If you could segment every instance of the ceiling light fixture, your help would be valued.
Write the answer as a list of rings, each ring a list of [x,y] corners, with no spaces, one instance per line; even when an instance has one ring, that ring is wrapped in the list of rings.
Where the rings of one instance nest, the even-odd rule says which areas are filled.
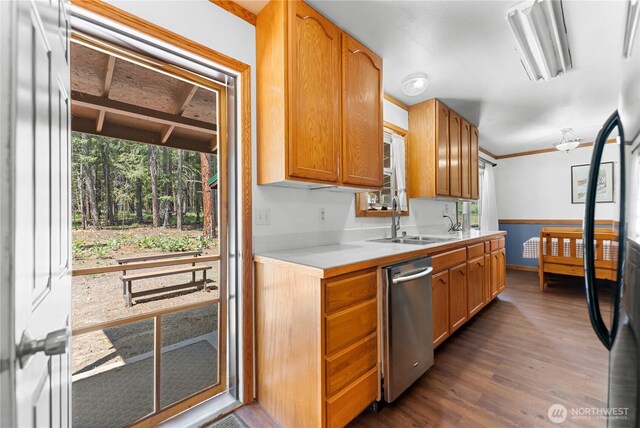
[[[401,90],[405,95],[410,96],[416,96],[422,94],[426,89],[428,85],[428,79],[426,74],[422,73],[416,73],[407,76],[402,79],[401,86]]]
[[[520,55],[521,61],[530,80],[548,80],[566,72],[572,68],[571,54],[568,44],[562,2],[558,0],[528,0],[507,11],[506,19],[516,41],[516,49]]]
[[[561,130],[562,135],[561,139],[553,146],[558,150],[568,152],[578,147],[583,140],[583,139],[573,136],[574,132],[573,128],[565,128]]]

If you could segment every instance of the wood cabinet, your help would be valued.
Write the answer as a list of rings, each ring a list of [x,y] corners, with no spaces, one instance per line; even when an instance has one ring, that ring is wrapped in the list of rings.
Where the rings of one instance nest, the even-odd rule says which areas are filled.
[[[444,341],[450,335],[449,324],[449,270],[432,275],[432,302],[433,344],[434,348]]]
[[[258,15],[256,26],[258,129],[258,184],[276,184],[284,186],[317,188],[322,185],[369,189],[382,187],[382,60],[308,5],[301,1],[280,2],[272,0]]]
[[[491,291],[491,255],[492,254],[488,253],[484,255],[484,285],[483,287],[484,291],[483,295],[484,297],[484,301],[485,305],[491,301],[493,297]]]
[[[461,159],[462,155],[461,150],[461,117],[454,111],[450,109],[449,120],[449,171],[450,191],[449,196],[456,197],[462,197],[461,167]]]
[[[468,318],[467,305],[467,264],[466,262],[450,269],[449,274],[450,289],[449,290],[449,306],[450,328],[450,334],[455,331],[466,322]]]
[[[479,136],[478,129],[474,126],[470,125],[470,150],[469,154],[470,162],[470,198],[476,200],[480,198],[479,191]]]
[[[378,278],[376,267],[325,279],[319,278],[285,265],[266,263],[256,263],[256,340],[257,400],[283,426],[314,426],[343,427],[379,396]]]
[[[496,296],[506,288],[506,254],[504,237],[491,241],[491,285],[490,289],[492,298]]]
[[[499,277],[498,284],[498,292],[502,292],[506,287],[506,252],[505,248],[498,251],[498,273]]]
[[[471,168],[471,126],[469,122],[463,119],[462,118],[460,126],[460,166],[461,188],[461,197],[465,199],[471,199],[471,177],[472,173]],[[477,164],[475,169],[478,169]]]
[[[432,264],[434,272],[432,279],[432,305],[434,348],[442,343],[468,320],[475,315],[506,287],[506,263],[504,243],[504,238],[497,238],[492,240],[475,244],[441,253],[432,256]]]
[[[476,314],[484,305],[486,300],[485,297],[485,256],[483,250],[483,254],[467,262],[467,314],[469,318]]]
[[[424,110],[424,114],[429,119],[431,115],[431,109],[435,108],[436,111],[435,124],[417,119],[412,123],[410,114],[409,119],[409,127],[413,130],[413,126],[419,127],[420,134],[425,133],[431,135],[431,127],[435,130],[436,151],[435,170],[437,188],[436,193],[439,196],[448,196],[450,193],[450,164],[449,123],[450,113],[448,108],[443,104],[439,102],[434,102],[435,106],[425,105],[418,114]],[[427,192],[431,187],[424,181],[431,179],[429,171],[433,169],[434,164],[430,162],[426,165],[421,166],[426,169],[420,175],[416,167],[410,170],[410,173],[422,176],[422,180],[415,184],[421,188],[423,192]],[[418,157],[413,157],[413,151],[409,150],[410,159],[421,159]],[[416,146],[415,151],[420,153],[423,152],[422,147]],[[411,140],[411,131],[407,140]],[[432,150],[428,150],[428,156]]]
[[[341,172],[342,183],[352,185],[358,185],[376,188],[382,186],[383,172],[382,138],[383,130],[382,105],[379,101],[383,96],[382,67],[382,59],[356,40],[343,32],[342,37],[342,154]]]
[[[409,127],[411,131],[408,135],[407,153],[410,160],[407,176],[409,197],[422,198],[429,198],[441,196],[468,199],[479,199],[478,173],[478,157],[479,153],[478,138],[478,130],[470,123],[437,99],[431,99],[409,107]]]

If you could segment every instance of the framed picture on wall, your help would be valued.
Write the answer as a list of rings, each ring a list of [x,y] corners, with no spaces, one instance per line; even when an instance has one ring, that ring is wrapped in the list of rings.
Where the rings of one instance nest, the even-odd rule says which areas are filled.
[[[614,202],[614,162],[601,163],[599,173],[596,194],[596,202],[605,203],[609,203]],[[576,165],[571,167],[572,204],[584,204],[586,200],[588,177],[590,165]]]

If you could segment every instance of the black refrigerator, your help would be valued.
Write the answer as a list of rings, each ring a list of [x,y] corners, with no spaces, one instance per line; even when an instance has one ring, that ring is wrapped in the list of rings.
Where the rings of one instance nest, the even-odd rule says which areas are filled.
[[[590,169],[583,230],[583,242],[593,242],[595,209],[600,164],[606,139],[617,131],[620,154],[619,217],[618,273],[615,285],[611,319],[605,323],[600,311],[594,266],[595,248],[589,245],[584,245],[585,284],[589,314],[593,329],[605,347],[610,350],[609,367],[608,409],[611,413],[608,422],[608,427],[640,427],[640,205],[640,30],[639,26],[640,0],[630,0],[628,6],[625,27],[625,37],[621,44],[622,69],[618,108],[606,121],[595,142]]]

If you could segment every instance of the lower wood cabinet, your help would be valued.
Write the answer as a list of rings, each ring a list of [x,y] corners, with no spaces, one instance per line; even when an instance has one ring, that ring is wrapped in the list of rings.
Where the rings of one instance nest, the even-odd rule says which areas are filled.
[[[450,334],[449,325],[449,269],[432,276],[432,304],[433,344],[434,348],[444,341]]]
[[[379,315],[377,267],[322,280],[303,271],[272,263],[255,263],[256,301],[256,335],[257,401],[284,427],[312,426],[317,427],[341,427],[346,425],[369,405],[379,397],[380,379],[378,319]]]
[[[467,262],[449,269],[449,313],[450,333],[452,333],[465,323],[468,318],[467,305]]]
[[[485,256],[484,253],[482,255],[467,262],[467,314],[469,318],[481,310],[485,303]]]
[[[498,252],[498,293],[502,292],[506,287],[506,252],[505,248],[500,249]]]
[[[432,255],[432,263],[434,270],[432,283],[433,347],[437,347],[502,291],[506,288],[506,255],[504,245],[504,237],[439,254]]]

